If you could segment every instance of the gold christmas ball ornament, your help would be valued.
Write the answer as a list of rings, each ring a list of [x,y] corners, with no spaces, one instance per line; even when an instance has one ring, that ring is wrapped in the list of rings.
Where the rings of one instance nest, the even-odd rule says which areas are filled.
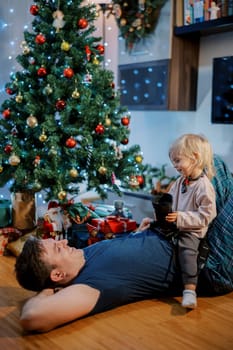
[[[105,120],[105,125],[107,126],[111,126],[111,119],[107,117]]]
[[[95,65],[99,65],[100,62],[99,61],[96,57],[94,57],[92,63]]]
[[[37,126],[38,126],[38,121],[36,117],[32,115],[31,115],[27,118],[26,122],[29,127],[33,128]]]
[[[18,103],[22,103],[23,99],[23,96],[20,94],[19,94],[15,97],[15,101]]]
[[[64,200],[65,199],[67,195],[66,192],[62,190],[62,192],[61,190],[58,194],[58,199],[60,200]]]
[[[74,178],[76,178],[78,175],[78,171],[74,168],[73,168],[69,171],[69,175]]]
[[[99,167],[98,171],[101,175],[105,175],[107,172],[107,171],[106,167],[102,166],[100,166],[100,169]]]
[[[80,94],[77,89],[75,89],[72,94],[72,98],[77,99],[80,97]]]
[[[30,52],[30,48],[28,46],[26,41],[22,41],[20,45],[20,46],[22,49],[23,54],[26,55]]]
[[[13,166],[17,166],[20,162],[20,159],[17,155],[13,154],[13,155],[9,157],[9,164]]]
[[[122,18],[120,21],[120,26],[122,26],[122,27],[126,25],[127,21],[125,18]]]
[[[47,140],[47,136],[44,132],[44,130],[40,136],[39,135],[39,139],[41,142],[45,142]]]
[[[22,51],[23,54],[26,55],[30,53],[30,48],[27,46],[25,46]]]
[[[67,52],[68,51],[69,51],[71,46],[68,42],[64,41],[63,41],[61,45],[61,48],[62,50]]]
[[[138,155],[135,157],[135,161],[140,164],[141,162],[142,164],[143,159],[144,158],[140,155]]]
[[[0,173],[2,173],[4,169],[2,165],[0,165]]]
[[[20,43],[20,47],[22,48],[26,46],[27,46],[27,42],[25,40]]]

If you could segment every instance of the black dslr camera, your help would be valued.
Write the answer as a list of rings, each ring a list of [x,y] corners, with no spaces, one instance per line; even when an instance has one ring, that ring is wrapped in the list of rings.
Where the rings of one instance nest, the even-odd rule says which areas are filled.
[[[150,228],[151,229],[159,232],[166,236],[166,238],[170,238],[175,236],[178,232],[178,230],[175,223],[171,223],[167,222],[165,218],[166,218],[167,214],[172,212],[172,206],[173,198],[171,194],[167,193],[164,194],[160,196],[156,196],[152,198],[152,205],[155,212],[156,218],[156,220],[151,223]]]

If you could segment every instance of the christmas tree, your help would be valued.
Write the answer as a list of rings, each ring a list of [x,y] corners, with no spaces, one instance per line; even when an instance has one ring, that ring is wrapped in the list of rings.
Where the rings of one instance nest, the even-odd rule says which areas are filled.
[[[104,46],[100,39],[92,35],[95,30],[94,24],[97,14],[97,7],[93,4],[84,5],[82,0],[40,0],[34,2],[29,9],[32,16],[32,29],[24,32],[24,39],[21,44],[22,53],[16,57],[23,69],[11,75],[6,86],[6,91],[9,96],[2,104],[1,109],[2,117],[0,121],[0,186],[3,187],[8,181],[12,180],[11,192],[38,192],[42,190],[46,193],[46,200],[55,199],[66,201],[69,195],[77,195],[80,190],[80,184],[85,183],[88,189],[96,189],[102,198],[106,198],[106,189],[110,188],[120,193],[120,186],[138,188],[142,185],[142,157],[139,145],[128,147],[130,115],[126,107],[120,105],[119,93],[115,87],[113,73],[103,68]]]

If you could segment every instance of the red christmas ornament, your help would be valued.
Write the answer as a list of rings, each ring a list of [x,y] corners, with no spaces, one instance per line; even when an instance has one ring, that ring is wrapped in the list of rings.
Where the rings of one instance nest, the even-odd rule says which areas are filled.
[[[11,113],[10,109],[9,108],[5,110],[2,112],[3,117],[6,119],[8,119],[10,117]]]
[[[63,72],[63,74],[66,78],[70,78],[69,79],[73,77],[74,73],[73,69],[69,67],[70,68],[65,68]]]
[[[30,13],[35,16],[38,14],[39,8],[37,5],[32,5],[30,8]]]
[[[75,139],[72,137],[71,137],[67,139],[66,142],[66,146],[69,148],[74,148],[75,147],[77,143]]]
[[[102,124],[98,124],[95,129],[96,134],[100,135],[104,133],[105,129],[103,125]]]
[[[137,175],[136,177],[140,187],[141,186],[144,184],[144,177],[141,175]]]
[[[126,138],[122,140],[121,142],[122,143],[120,144],[127,145],[129,141],[128,138]]]
[[[130,121],[130,119],[126,116],[125,116],[121,118],[121,121],[122,125],[127,126],[129,125]]]
[[[4,152],[8,154],[12,152],[13,148],[12,145],[8,144],[7,144],[4,149]]]
[[[103,45],[99,44],[96,48],[99,52],[99,54],[104,54],[105,50],[105,47]]]
[[[88,62],[89,60],[90,62],[91,52],[91,51],[88,45],[86,47],[85,45],[85,50]]]
[[[88,22],[85,18],[81,18],[78,22],[78,26],[80,29],[84,29],[88,26]]]
[[[35,167],[36,166],[40,164],[40,162],[41,159],[39,155],[36,155],[33,163],[34,163]]]
[[[45,67],[40,67],[37,71],[38,76],[43,77],[47,75],[47,71]]]
[[[66,102],[63,100],[58,100],[56,103],[56,109],[59,111],[65,110],[64,109],[66,106]]]
[[[37,35],[35,39],[35,42],[40,45],[44,44],[46,41],[46,37],[42,34],[41,33]]]
[[[7,94],[12,95],[14,94],[13,88],[12,90],[10,87],[7,87],[5,90]]]

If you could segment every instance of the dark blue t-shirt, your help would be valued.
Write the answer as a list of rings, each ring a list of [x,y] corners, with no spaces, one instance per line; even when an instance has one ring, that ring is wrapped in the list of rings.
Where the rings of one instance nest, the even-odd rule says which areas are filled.
[[[175,275],[175,263],[173,257],[173,247],[171,243],[162,237],[151,231],[148,230],[141,233],[133,233],[125,237],[100,242],[85,248],[84,249],[86,264],[77,277],[73,280],[72,284],[85,284],[97,289],[100,291],[100,296],[95,307],[90,314],[104,311],[118,306],[139,300],[153,297],[167,290]]]

